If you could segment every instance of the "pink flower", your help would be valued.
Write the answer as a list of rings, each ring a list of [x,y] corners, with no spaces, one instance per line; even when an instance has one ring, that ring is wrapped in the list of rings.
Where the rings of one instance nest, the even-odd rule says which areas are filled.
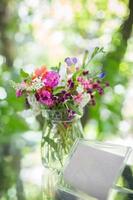
[[[27,85],[25,81],[22,81],[21,84],[22,87],[26,87]]]
[[[74,96],[74,101],[78,104],[80,104],[83,98],[82,95],[82,93],[77,94],[79,95]]]
[[[93,85],[89,82],[91,81],[85,80],[84,80],[82,84],[84,87],[84,89],[92,89],[93,87]]]
[[[38,94],[38,99],[41,103],[46,105],[50,107],[54,105],[54,101],[52,100],[52,96],[50,92],[46,90],[40,90],[40,92]]]
[[[16,89],[16,96],[18,97],[22,96],[22,90],[18,89],[17,91]]]
[[[45,86],[53,88],[57,86],[59,82],[59,79],[60,77],[58,73],[53,71],[49,71],[49,73],[48,71],[44,79],[43,80],[43,81],[45,85]]]
[[[83,85],[84,89],[92,89],[93,87],[92,82],[90,80],[86,80],[82,78],[84,77],[78,77],[78,79],[77,80]]]
[[[78,81],[82,83],[84,79],[82,78],[84,77],[79,76],[77,79]]]

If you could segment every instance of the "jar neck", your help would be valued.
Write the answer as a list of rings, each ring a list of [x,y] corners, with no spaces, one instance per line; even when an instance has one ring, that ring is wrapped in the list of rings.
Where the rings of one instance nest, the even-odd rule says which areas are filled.
[[[59,130],[64,132],[65,133],[69,131],[74,131],[76,135],[76,132],[80,133],[79,132],[83,134],[83,130],[82,125],[79,117],[78,119],[76,118],[72,119],[74,120],[64,121],[58,120],[58,121],[46,119],[44,122],[44,126],[43,131],[45,132],[47,128],[51,130],[54,130],[54,136],[57,131],[58,134]]]
[[[44,118],[45,117],[47,121],[52,121],[50,122],[57,123],[62,122],[62,123],[64,122],[69,123],[73,123],[80,119],[82,117],[82,113],[81,115],[79,115],[75,113],[71,113],[66,110],[48,110],[44,109],[46,110],[42,110],[42,114]]]

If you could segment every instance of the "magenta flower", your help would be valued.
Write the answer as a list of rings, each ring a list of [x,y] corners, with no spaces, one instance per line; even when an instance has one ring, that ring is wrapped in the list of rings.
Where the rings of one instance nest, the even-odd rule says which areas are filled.
[[[80,104],[83,98],[83,97],[82,93],[77,94],[79,95],[74,96],[74,101],[78,104]]]
[[[89,82],[91,81],[85,80],[82,82],[82,84],[85,90],[86,89],[92,89],[93,87],[93,85]]]
[[[80,76],[77,78],[78,82],[82,83],[84,79],[82,79],[84,78]]]
[[[52,96],[50,92],[46,90],[41,90],[39,93],[38,100],[43,104],[48,106],[49,107],[53,106],[54,105],[54,101],[52,100]]]
[[[82,78],[84,77],[78,77],[77,81],[78,79],[78,82],[80,82],[84,88],[85,89],[92,89],[93,87],[92,82],[90,80],[86,80]]]
[[[17,91],[16,89],[16,97],[18,97],[22,96],[22,90],[18,89]]]
[[[53,88],[57,86],[59,82],[59,79],[60,77],[58,73],[53,71],[49,71],[46,75],[43,81],[45,85],[45,86]]]

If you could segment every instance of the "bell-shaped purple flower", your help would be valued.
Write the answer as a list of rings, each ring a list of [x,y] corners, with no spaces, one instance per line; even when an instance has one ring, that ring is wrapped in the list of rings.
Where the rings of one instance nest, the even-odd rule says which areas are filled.
[[[68,57],[65,59],[65,61],[68,67],[69,66],[70,66],[74,64],[75,65],[78,61],[79,60],[75,57],[72,58]]]
[[[79,60],[75,57],[73,57],[72,60],[73,64],[76,64],[78,61]]]
[[[65,61],[68,66],[71,66],[73,64],[70,58],[68,57],[64,59],[66,60]]]

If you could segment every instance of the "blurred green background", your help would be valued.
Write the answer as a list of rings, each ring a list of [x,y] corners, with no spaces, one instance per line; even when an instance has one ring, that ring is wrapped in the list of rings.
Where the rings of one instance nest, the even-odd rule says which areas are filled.
[[[91,64],[93,66],[103,66],[108,74],[106,78],[110,83],[111,87],[107,89],[104,96],[97,99],[97,105],[86,109],[85,114],[82,121],[87,139],[107,140],[126,145],[133,146],[133,137],[132,133],[133,125],[133,102],[133,35],[132,31],[133,19],[133,0],[39,0],[0,0],[0,200],[11,199],[26,199],[24,195],[19,195],[19,189],[17,185],[21,186],[21,191],[25,190],[21,179],[28,180],[34,178],[39,169],[37,163],[39,155],[39,142],[41,137],[42,119],[36,119],[24,110],[26,106],[25,100],[21,98],[17,99],[14,92],[9,83],[10,78],[20,82],[19,71],[22,68],[28,72],[32,71],[34,67],[38,67],[43,64],[50,66],[55,66],[67,56],[81,56],[85,49],[91,50],[97,46],[104,46],[106,53],[97,57]],[[38,192],[34,189],[28,186],[28,200],[41,199]],[[34,166],[32,178],[25,174],[29,172],[25,171],[30,166]],[[35,184],[39,180],[34,180]]]

